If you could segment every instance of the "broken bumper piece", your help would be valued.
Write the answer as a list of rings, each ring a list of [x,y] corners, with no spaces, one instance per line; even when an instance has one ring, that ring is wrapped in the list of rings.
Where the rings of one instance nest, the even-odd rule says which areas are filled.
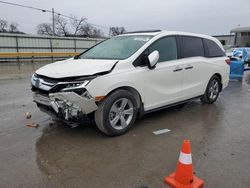
[[[38,94],[34,94],[34,101],[39,104],[44,105],[51,107],[54,111],[59,117],[63,117],[66,120],[78,120],[82,117],[80,116],[86,115],[96,110],[98,107],[95,102],[94,98],[89,98],[83,97],[73,92],[62,92],[58,93],[51,93],[45,100],[45,97]]]

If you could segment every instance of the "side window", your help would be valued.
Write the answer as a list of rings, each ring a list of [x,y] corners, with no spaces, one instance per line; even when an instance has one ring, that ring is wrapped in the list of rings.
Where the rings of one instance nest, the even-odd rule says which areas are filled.
[[[152,44],[149,48],[149,54],[154,51],[156,50],[158,51],[160,56],[158,62],[162,62],[166,61],[173,60],[177,59],[177,49],[176,38],[173,36],[169,36],[171,37],[167,37],[160,39]]]
[[[207,47],[208,54],[206,55],[209,57],[220,57],[225,56],[225,54],[221,48],[213,41],[208,39],[204,39],[205,44]]]
[[[185,36],[181,36],[180,38],[181,42],[181,57],[183,58],[192,57],[201,56],[205,56],[205,54],[202,40],[201,38]]]

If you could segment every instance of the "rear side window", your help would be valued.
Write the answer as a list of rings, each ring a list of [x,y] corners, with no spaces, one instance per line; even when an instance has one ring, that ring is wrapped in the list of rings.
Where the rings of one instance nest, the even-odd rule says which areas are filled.
[[[220,57],[225,56],[225,54],[221,48],[213,41],[208,39],[204,39],[204,42],[207,48],[207,56],[210,57]]]
[[[172,36],[168,37],[162,38],[152,44],[149,48],[149,54],[154,51],[157,50],[159,53],[159,57],[160,55],[158,62],[161,62],[173,60],[177,59],[177,49],[176,38],[174,36],[170,37]]]
[[[201,38],[185,36],[181,36],[180,38],[181,44],[181,57],[183,58],[192,57],[201,56],[205,56],[204,48],[203,43]]]

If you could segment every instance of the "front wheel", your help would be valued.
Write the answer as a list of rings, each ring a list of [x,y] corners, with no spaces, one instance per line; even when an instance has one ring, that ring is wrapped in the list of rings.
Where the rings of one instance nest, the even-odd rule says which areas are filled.
[[[100,102],[98,110],[95,113],[95,121],[98,128],[101,131],[105,134],[111,136],[117,136],[123,134],[129,130],[134,123],[136,119],[138,109],[137,108],[136,101],[133,95],[129,91],[125,90],[117,90],[111,94],[106,98],[102,101]]]
[[[215,102],[217,99],[219,95],[221,87],[221,83],[219,78],[217,77],[219,76],[214,75],[210,80],[208,84],[204,95],[202,96],[201,101],[204,103],[210,104]]]

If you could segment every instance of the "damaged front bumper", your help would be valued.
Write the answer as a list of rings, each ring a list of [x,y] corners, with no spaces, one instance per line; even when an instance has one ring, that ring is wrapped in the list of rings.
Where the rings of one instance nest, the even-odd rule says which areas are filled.
[[[56,93],[51,93],[47,96],[38,93],[34,93],[33,97],[33,101],[36,102],[41,108],[41,106],[51,110],[56,114],[56,116],[62,119],[74,121],[81,121],[82,117],[87,115],[95,111],[98,107],[95,102],[94,98],[88,97],[84,97],[79,95],[74,92],[60,92]],[[51,115],[51,112],[48,113]]]

